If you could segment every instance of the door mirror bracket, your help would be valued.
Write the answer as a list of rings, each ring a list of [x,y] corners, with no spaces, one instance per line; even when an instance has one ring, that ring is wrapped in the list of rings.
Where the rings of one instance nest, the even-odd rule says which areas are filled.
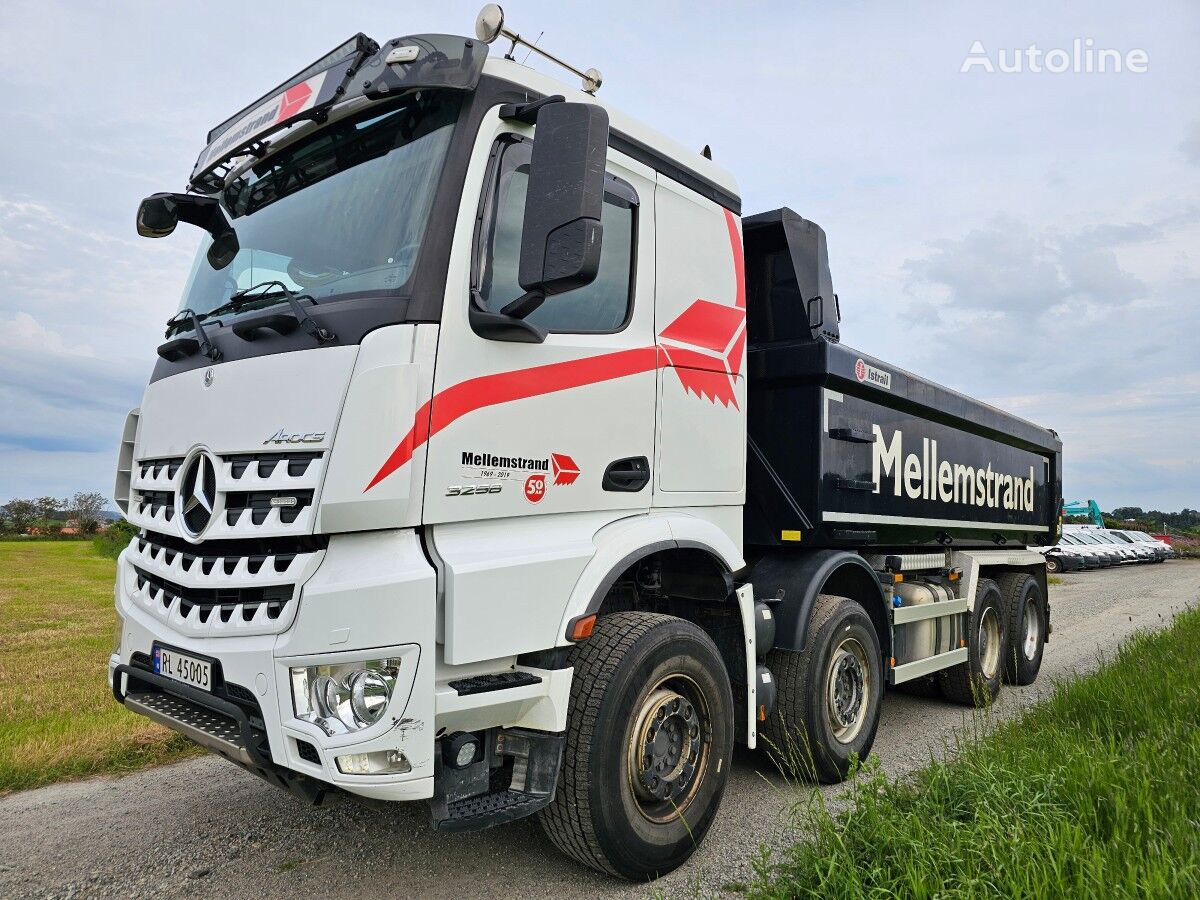
[[[231,263],[239,250],[239,244],[236,233],[215,198],[186,194],[163,192],[146,197],[139,205],[136,224],[139,235],[152,238],[166,237],[173,232],[180,220],[201,228],[213,238],[207,253],[208,260],[215,270],[223,269]]]

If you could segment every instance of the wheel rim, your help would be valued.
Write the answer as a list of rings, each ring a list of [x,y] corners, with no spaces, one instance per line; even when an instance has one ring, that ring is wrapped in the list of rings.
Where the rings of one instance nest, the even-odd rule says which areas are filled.
[[[1032,661],[1036,655],[1040,638],[1040,619],[1036,603],[1031,599],[1026,599],[1024,613],[1024,628],[1023,651],[1026,659]]]
[[[847,637],[840,642],[832,654],[827,672],[827,716],[835,739],[844,744],[852,742],[860,732],[867,717],[867,710],[873,688],[866,650],[856,638]]]
[[[665,678],[646,694],[635,717],[626,754],[629,784],[640,813],[651,822],[664,823],[680,817],[695,796],[707,767],[711,742],[711,729],[707,702],[696,683],[686,676],[676,675]]]
[[[984,607],[980,620],[978,632],[978,646],[981,671],[985,678],[990,680],[995,677],[999,667],[1001,646],[999,618],[993,606]]]

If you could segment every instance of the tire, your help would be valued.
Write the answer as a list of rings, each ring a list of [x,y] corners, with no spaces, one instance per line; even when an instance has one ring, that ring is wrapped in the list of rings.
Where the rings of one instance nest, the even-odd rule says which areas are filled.
[[[974,607],[969,616],[967,640],[968,661],[939,672],[939,681],[943,695],[949,700],[967,705],[981,707],[989,705],[999,693],[1007,642],[1007,625],[1001,593],[996,583],[989,579],[980,579],[976,589]]]
[[[685,862],[703,839],[719,808],[729,774],[733,744],[733,704],[729,678],[716,645],[702,629],[690,622],[670,616],[623,611],[600,618],[591,637],[572,651],[573,676],[563,761],[555,798],[537,817],[553,845],[582,864],[612,875],[642,881],[666,874]],[[685,752],[677,752],[680,738]]]
[[[1063,568],[1061,562],[1054,556],[1048,554],[1045,558],[1046,571],[1052,574],[1056,574],[1061,572]]]
[[[1045,605],[1041,587],[1036,579],[1027,574],[1012,573],[998,576],[997,581],[1003,598],[1008,628],[1009,646],[1004,658],[1004,681],[1021,686],[1034,683],[1040,670],[1046,637]]]
[[[866,760],[878,729],[884,686],[882,660],[878,637],[866,609],[848,598],[819,594],[810,616],[806,650],[799,652],[774,648],[765,659],[777,683],[778,693],[776,708],[760,729],[760,738],[772,760],[788,775],[797,775],[828,784],[845,781],[855,759]],[[839,711],[839,698],[848,707]]]

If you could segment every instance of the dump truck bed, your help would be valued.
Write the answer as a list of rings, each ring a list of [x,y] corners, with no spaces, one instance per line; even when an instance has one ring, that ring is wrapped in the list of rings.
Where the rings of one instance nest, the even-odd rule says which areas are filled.
[[[883,548],[1030,545],[1052,544],[1058,530],[1062,445],[1055,433],[843,345],[822,339],[751,346],[748,356],[748,474],[745,541],[752,545],[778,545],[799,540],[805,547],[874,545]]]

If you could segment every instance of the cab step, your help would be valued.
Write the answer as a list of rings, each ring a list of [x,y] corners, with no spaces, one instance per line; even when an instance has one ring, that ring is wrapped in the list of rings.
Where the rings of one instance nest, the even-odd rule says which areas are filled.
[[[506,790],[471,797],[448,804],[445,817],[435,820],[437,830],[455,832],[474,831],[526,817],[546,806],[553,798],[553,794],[536,795],[519,791]]]
[[[477,694],[542,683],[543,678],[528,672],[514,671],[504,672],[461,679],[448,682],[449,687],[453,689],[461,696]]]

